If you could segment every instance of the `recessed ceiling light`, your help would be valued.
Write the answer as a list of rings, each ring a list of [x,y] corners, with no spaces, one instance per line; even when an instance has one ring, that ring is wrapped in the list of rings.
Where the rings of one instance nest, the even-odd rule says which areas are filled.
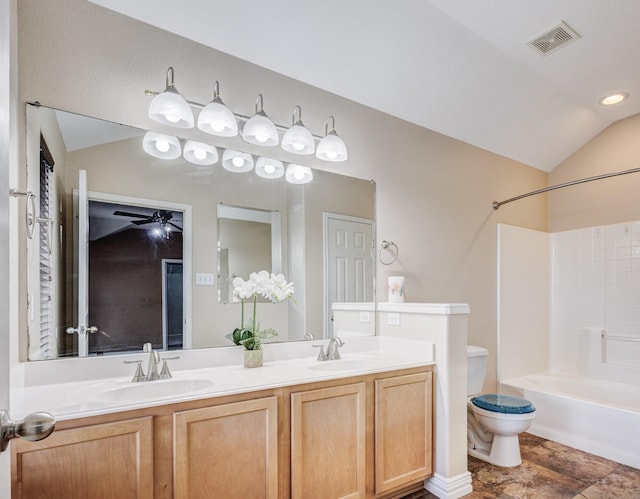
[[[604,97],[598,101],[599,104],[605,106],[609,106],[617,104],[621,102],[627,98],[629,94],[625,92],[620,92],[611,94]]]

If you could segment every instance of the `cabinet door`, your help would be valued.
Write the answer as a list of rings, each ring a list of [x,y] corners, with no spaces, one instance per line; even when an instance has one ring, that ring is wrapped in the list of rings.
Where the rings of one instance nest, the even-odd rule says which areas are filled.
[[[278,492],[278,438],[277,397],[258,399],[174,413],[174,492],[176,498],[194,498],[256,499],[265,498],[276,499]]]
[[[56,431],[48,438],[39,442],[29,442],[17,439],[13,442],[14,454],[12,462],[13,471],[12,498],[47,498],[84,499],[88,498],[149,499],[153,498],[153,417],[135,419],[65,430]]]
[[[365,427],[366,423],[365,406],[365,383],[357,383],[348,385],[294,393],[291,396],[291,487],[293,499],[324,498],[328,499],[365,497]]]
[[[432,373],[428,372],[375,380],[375,478],[376,494],[392,490],[428,477],[432,472]]]

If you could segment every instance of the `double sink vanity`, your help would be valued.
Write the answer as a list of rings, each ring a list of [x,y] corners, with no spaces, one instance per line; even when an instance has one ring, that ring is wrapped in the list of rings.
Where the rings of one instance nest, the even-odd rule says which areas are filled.
[[[12,444],[12,499],[39,497],[90,498],[398,498],[425,487],[439,497],[459,497],[472,490],[466,463],[466,350],[468,305],[461,304],[384,304],[375,302],[375,182],[315,170],[313,182],[304,186],[215,167],[196,169],[180,158],[171,161],[148,157],[141,147],[146,131],[33,104],[26,105],[27,145],[26,199],[26,240],[19,243],[26,256],[28,305],[18,341],[17,361],[11,368],[11,408],[14,419],[45,410],[57,419],[55,432],[37,442],[15,439]],[[232,346],[228,336],[243,315],[241,303],[232,300],[232,277],[263,269],[285,273],[287,281],[294,282],[298,299],[280,303],[253,303],[262,324],[277,331],[277,343],[264,344],[264,367],[243,368],[243,348]],[[105,128],[125,135],[119,140],[67,150],[63,136],[73,130]],[[359,264],[356,280],[338,294],[336,266],[344,259],[338,244],[348,236],[359,244],[351,262]],[[259,261],[244,256],[245,241],[256,239],[258,233],[262,242]],[[51,216],[37,215],[35,199],[52,199]],[[335,358],[335,345],[312,337],[342,337],[341,359]],[[168,225],[173,228],[160,240],[152,229]],[[44,190],[40,174],[53,181],[54,191]],[[352,288],[358,299],[342,294]],[[150,343],[146,353],[139,351],[143,343]],[[164,360],[173,377],[167,378]]]
[[[15,393],[14,410],[24,415],[44,408],[57,418],[56,432],[41,442],[15,441],[13,447],[13,497],[119,497],[158,498],[182,497],[267,498],[397,497],[423,487],[423,480],[432,475],[434,347],[432,343],[378,336],[346,338],[339,360],[318,361],[316,345],[327,345],[326,340],[264,345],[265,361],[263,368],[243,368],[241,348],[191,350],[180,352],[180,358],[168,361],[174,376],[156,381],[131,382],[136,365],[124,364],[122,355],[91,359],[91,370],[82,364],[89,359],[72,359],[23,365],[24,388]],[[148,353],[125,356],[129,360],[147,362]],[[76,374],[90,372],[92,379],[76,380]]]

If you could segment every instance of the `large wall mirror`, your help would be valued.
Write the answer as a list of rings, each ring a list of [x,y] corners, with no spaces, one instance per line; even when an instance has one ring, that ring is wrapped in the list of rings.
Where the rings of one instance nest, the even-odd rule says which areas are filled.
[[[32,195],[26,205],[31,220],[27,250],[29,308],[27,338],[29,360],[106,355],[139,351],[145,341],[165,350],[232,345],[224,336],[239,325],[240,305],[233,300],[232,277],[260,270],[280,272],[295,285],[295,299],[280,304],[258,303],[261,322],[278,331],[277,341],[302,340],[307,332],[318,338],[335,335],[334,310],[355,310],[359,319],[339,331],[348,334],[374,334],[374,316],[361,313],[374,308],[375,230],[375,183],[314,169],[312,182],[301,185],[260,177],[253,172],[236,173],[225,170],[218,164],[200,167],[181,158],[168,160],[151,157],[142,148],[143,130],[35,105],[27,105],[27,186]]]

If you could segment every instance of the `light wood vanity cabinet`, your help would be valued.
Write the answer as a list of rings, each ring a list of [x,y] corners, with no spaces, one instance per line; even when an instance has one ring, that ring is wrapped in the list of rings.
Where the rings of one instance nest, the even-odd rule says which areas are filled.
[[[29,442],[19,439],[13,440],[12,479],[12,498],[48,498],[83,499],[89,498],[153,499],[153,417],[142,417],[114,422],[56,431],[46,439],[39,442]]]
[[[430,476],[432,472],[432,400],[433,383],[431,372],[420,373],[375,380],[375,489],[378,494],[390,491]]]
[[[184,411],[174,413],[174,498],[254,498],[277,499],[278,495],[278,425],[276,396]]]
[[[185,498],[322,498],[394,498],[420,488],[422,480],[432,474],[432,367],[425,367],[360,376],[155,407],[61,422],[49,438],[39,442],[12,441],[12,499],[51,498],[86,498],[90,497],[156,499]]]
[[[291,499],[318,498],[358,498],[365,497],[366,485],[365,479],[366,469],[366,384],[362,382],[353,384],[291,393]]]

